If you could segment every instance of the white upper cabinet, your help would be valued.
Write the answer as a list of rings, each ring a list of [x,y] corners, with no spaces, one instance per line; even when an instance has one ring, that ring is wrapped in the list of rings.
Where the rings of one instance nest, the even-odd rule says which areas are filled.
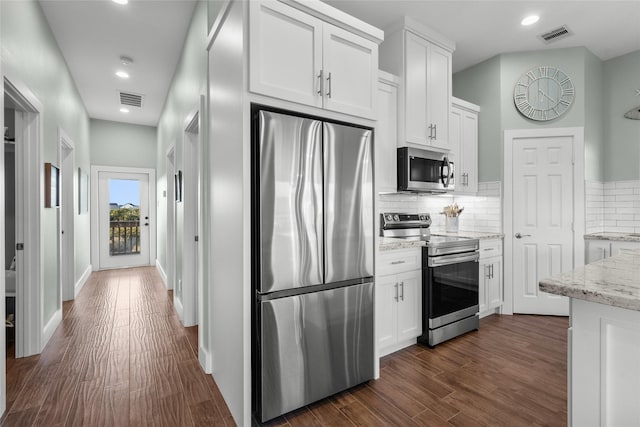
[[[325,24],[323,31],[324,38],[323,49],[324,107],[330,110],[368,118],[375,118],[375,114],[378,74],[378,48],[377,44],[332,25]]]
[[[322,69],[322,22],[315,18],[279,2],[252,2],[250,4],[250,87],[251,91],[322,108],[320,73]]]
[[[378,59],[378,44],[382,39],[383,33],[320,2],[305,3],[305,6],[316,6],[304,11],[277,1],[250,1],[250,91],[260,94],[351,115],[374,119],[376,110]],[[357,26],[353,32],[324,21],[323,17],[335,23],[339,19],[349,20],[345,27]],[[374,30],[375,35],[367,38],[360,35],[367,33],[361,29]]]
[[[457,98],[453,98],[453,104],[451,109],[450,124],[450,130],[449,134],[451,143],[452,158],[454,162],[455,178],[455,193],[477,193],[478,189],[478,124],[480,107]]]
[[[380,57],[381,69],[398,75],[405,81],[400,94],[401,115],[398,142],[399,146],[412,146],[447,151],[451,149],[451,142],[449,136],[449,124],[452,93],[452,54],[456,44],[406,16],[398,27],[389,31],[384,43],[380,47]]]
[[[377,107],[378,111],[375,136],[375,184],[377,193],[393,193],[397,192],[397,119],[398,111],[397,107],[398,99],[398,83],[399,79],[395,76],[384,72],[380,72],[379,77]]]

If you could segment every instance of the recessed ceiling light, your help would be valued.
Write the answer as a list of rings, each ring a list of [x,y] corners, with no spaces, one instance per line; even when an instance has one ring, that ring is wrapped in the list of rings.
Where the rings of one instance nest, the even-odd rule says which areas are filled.
[[[113,2],[121,5],[125,5],[128,4],[128,0],[112,0]]]
[[[528,26],[538,22],[539,18],[539,16],[537,15],[531,15],[526,17],[521,21],[521,25],[526,26]]]
[[[127,79],[129,78],[129,74],[126,72],[122,70],[117,70],[115,74],[116,76],[122,79]]]
[[[124,113],[128,113],[131,111],[127,108],[123,108],[125,107],[121,108],[120,107],[120,112]]]

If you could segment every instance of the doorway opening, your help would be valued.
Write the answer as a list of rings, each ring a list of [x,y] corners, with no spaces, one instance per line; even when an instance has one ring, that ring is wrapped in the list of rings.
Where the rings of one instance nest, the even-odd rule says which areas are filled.
[[[60,294],[61,298],[60,305],[62,304],[62,300],[67,301],[75,298],[79,289],[76,289],[75,276],[75,206],[77,206],[74,188],[75,164],[74,146],[73,142],[65,132],[59,128],[58,147],[58,162],[61,166],[60,169],[61,175],[60,179],[61,199],[59,215],[59,272]]]
[[[42,116],[43,106],[27,87],[4,77],[4,107],[6,134],[10,148],[4,152],[13,150],[13,184],[13,188],[6,188],[7,176],[5,176],[5,258],[5,279],[9,278],[5,292],[5,305],[2,310],[9,308],[14,312],[13,325],[6,329],[8,339],[14,338],[13,355],[17,358],[38,354],[53,333],[61,317],[61,304],[57,308],[56,314],[46,327],[43,323],[42,280],[42,261],[43,241],[41,237],[42,223],[42,207],[41,203],[42,187],[41,177],[42,173]],[[2,313],[6,320],[8,316]]]

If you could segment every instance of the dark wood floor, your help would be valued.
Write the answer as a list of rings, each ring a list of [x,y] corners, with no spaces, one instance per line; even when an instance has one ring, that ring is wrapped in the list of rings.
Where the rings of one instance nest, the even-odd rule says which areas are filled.
[[[7,390],[8,411],[1,424],[8,426],[46,425],[131,426],[235,425],[212,378],[202,372],[197,361],[197,328],[182,328],[173,309],[171,294],[165,290],[154,267],[95,272],[76,300],[64,305],[64,320],[41,355],[22,359],[8,359]],[[440,345],[435,349],[413,346],[384,358],[381,364],[381,378],[276,419],[269,425],[312,426],[411,426],[566,426],[566,318],[530,316],[492,316],[482,320],[480,330]]]
[[[568,319],[560,317],[524,316],[495,316],[483,319],[479,331],[470,333],[431,349],[416,345],[386,357],[381,361],[381,378],[274,420],[272,426],[387,426],[566,426],[567,377],[566,372]]]
[[[197,358],[197,328],[183,328],[174,311],[170,294],[165,289],[154,267],[95,272],[74,302],[65,303],[62,323],[41,355],[19,359],[7,358],[7,412],[1,423],[7,426],[58,425],[117,426],[152,425],[156,426],[235,425],[221,395],[212,378],[201,370]]]

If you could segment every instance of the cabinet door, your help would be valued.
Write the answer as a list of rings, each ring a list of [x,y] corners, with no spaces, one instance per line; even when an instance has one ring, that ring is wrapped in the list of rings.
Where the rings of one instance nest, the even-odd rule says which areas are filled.
[[[586,264],[590,263],[607,258],[611,255],[611,242],[604,240],[588,240],[586,243]]]
[[[405,97],[405,136],[406,142],[416,144],[427,145],[431,142],[428,140],[427,103],[427,60],[429,47],[429,43],[423,39],[409,32],[405,32],[405,87],[404,91]]]
[[[640,249],[640,242],[618,241],[611,241],[611,256],[614,256],[620,254],[621,250],[627,250]]]
[[[502,288],[503,284],[502,275],[502,258],[493,258],[490,265],[490,276],[487,289],[487,302],[489,310],[502,306]]]
[[[478,115],[470,112],[464,112],[462,123],[462,129],[461,154],[459,157],[462,161],[462,165],[465,176],[463,181],[464,185],[464,191],[470,193],[477,193],[478,189],[477,162],[478,130]],[[456,187],[460,181],[456,181]]]
[[[421,286],[421,269],[409,272],[398,274],[397,279],[399,286],[399,297],[397,313],[397,319],[398,341],[409,339],[419,336],[422,331],[422,306],[421,295],[422,291]]]
[[[392,85],[380,82],[378,85],[377,122],[375,138],[375,178],[376,192],[397,192],[397,163],[396,159],[397,153],[397,88]]]
[[[324,24],[323,35],[324,108],[345,113],[367,118],[375,119],[378,77],[378,48],[377,44],[354,34],[329,24]]]
[[[322,22],[317,19],[277,1],[250,1],[250,52],[249,57],[250,91],[257,93],[317,107],[322,107],[322,100],[319,74],[322,67]]]
[[[481,259],[479,262],[479,312],[482,313],[487,310],[488,306],[488,289],[490,285],[490,267],[491,261]]]
[[[375,287],[376,291],[375,302],[376,310],[375,314],[376,320],[376,331],[379,353],[383,354],[383,349],[393,345],[397,342],[397,325],[396,321],[397,317],[398,297],[398,293],[396,275],[376,277],[376,283]]]
[[[427,115],[429,124],[435,126],[431,134],[432,137],[430,141],[432,146],[444,149],[449,149],[449,120],[452,91],[451,83],[452,79],[451,56],[450,52],[435,45],[430,45],[428,58],[427,95],[428,106]]]

